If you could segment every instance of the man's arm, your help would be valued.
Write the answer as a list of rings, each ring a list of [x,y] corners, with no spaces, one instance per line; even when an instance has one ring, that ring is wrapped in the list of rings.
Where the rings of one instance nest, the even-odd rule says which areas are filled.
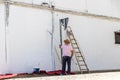
[[[60,43],[59,47],[60,49],[62,45]]]

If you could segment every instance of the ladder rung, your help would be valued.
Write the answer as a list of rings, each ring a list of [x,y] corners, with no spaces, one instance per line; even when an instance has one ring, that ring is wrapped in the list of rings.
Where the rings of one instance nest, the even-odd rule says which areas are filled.
[[[69,34],[69,36],[74,37],[72,34]]]
[[[79,66],[87,66],[83,64],[82,64]]]
[[[84,73],[89,72],[88,70],[80,70]]]
[[[73,36],[73,33],[71,32],[67,34],[70,36]]]
[[[85,62],[83,60],[79,60],[81,62]]]
[[[68,32],[72,33],[72,30],[68,30]]]
[[[73,36],[73,33],[72,32],[68,32],[68,35]]]
[[[71,43],[74,44],[78,44],[76,43]]]
[[[69,35],[73,35],[72,31],[68,31],[68,33]]]
[[[80,49],[77,47],[72,47],[75,49]]]
[[[79,52],[74,52],[77,53],[81,53]]]
[[[80,70],[89,71],[86,69],[82,69]]]
[[[83,57],[81,56],[75,56],[78,57]]]
[[[77,47],[72,47],[75,48],[80,49]]]
[[[70,40],[76,40],[74,38]]]
[[[75,42],[70,42],[73,44],[78,44]]]

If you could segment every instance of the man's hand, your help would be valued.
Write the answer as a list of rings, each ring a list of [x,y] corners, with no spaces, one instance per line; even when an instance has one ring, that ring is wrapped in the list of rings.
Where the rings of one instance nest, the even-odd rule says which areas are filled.
[[[62,45],[60,43],[59,47],[60,49]]]

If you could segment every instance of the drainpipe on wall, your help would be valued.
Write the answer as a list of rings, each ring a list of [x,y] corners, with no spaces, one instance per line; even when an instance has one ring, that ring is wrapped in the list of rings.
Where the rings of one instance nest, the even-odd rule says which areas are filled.
[[[8,0],[4,0],[5,4],[4,2],[5,8],[5,62],[7,63],[8,54],[7,53],[7,29],[9,22],[8,18],[9,20],[9,4]]]
[[[59,22],[60,28],[59,26],[60,34],[60,45],[62,45],[62,27],[60,19]],[[60,48],[61,56],[61,64],[62,62],[62,48]]]
[[[53,9],[54,11],[54,5],[53,7],[52,2],[50,7],[52,8],[51,12],[52,16],[52,29],[51,42],[51,52],[52,64],[52,70],[54,71],[56,69],[55,66],[55,62],[54,49],[54,14]]]

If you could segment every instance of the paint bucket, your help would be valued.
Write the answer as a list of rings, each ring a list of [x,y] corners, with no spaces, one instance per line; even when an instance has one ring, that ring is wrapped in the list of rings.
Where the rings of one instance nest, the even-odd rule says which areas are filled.
[[[36,73],[40,73],[40,69],[38,68],[33,68],[33,72]]]

